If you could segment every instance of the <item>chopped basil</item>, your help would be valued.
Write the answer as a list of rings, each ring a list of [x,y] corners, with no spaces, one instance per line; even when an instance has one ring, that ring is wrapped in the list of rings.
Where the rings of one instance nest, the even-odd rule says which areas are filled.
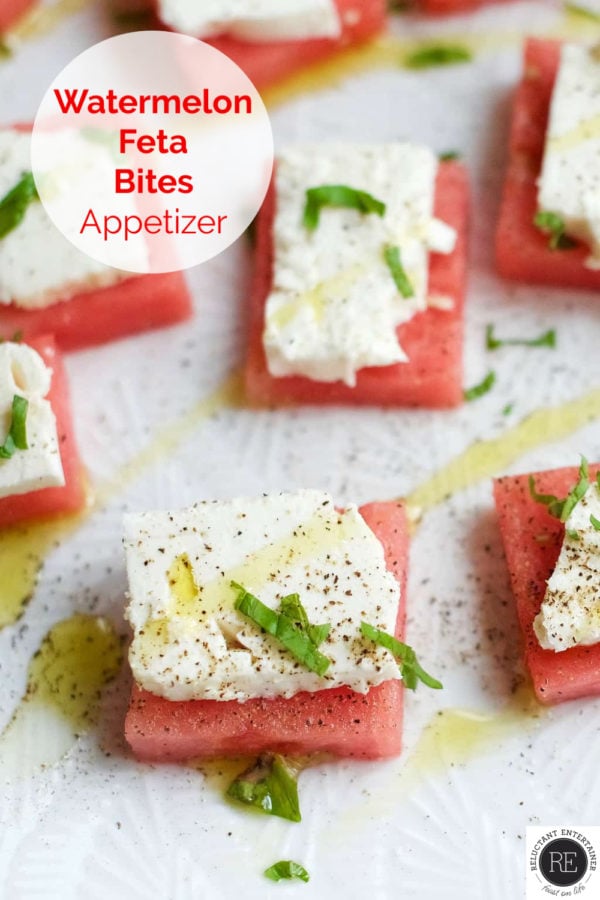
[[[397,246],[387,245],[384,249],[384,257],[396,286],[403,297],[407,299],[414,296],[414,288],[403,266],[401,258],[400,250]]]
[[[459,160],[461,158],[461,154],[457,151],[447,151],[439,154],[439,162],[446,162]]]
[[[580,540],[580,536],[578,531],[569,529],[566,532],[568,537],[572,540],[578,541]]]
[[[592,514],[590,514],[590,521],[595,531],[600,531],[600,520],[599,520]]]
[[[290,879],[297,878],[307,883],[310,879],[309,873],[303,866],[291,860],[281,860],[265,870],[264,875],[271,880],[277,882],[283,879]]]
[[[405,66],[414,69],[420,69],[432,67],[452,65],[472,61],[473,55],[470,49],[464,45],[456,44],[429,44],[422,47],[411,54],[405,59]]]
[[[538,493],[536,489],[534,475],[529,475],[529,489],[531,497],[537,502],[546,506],[550,515],[565,523],[578,502],[583,498],[589,486],[589,476],[588,463],[585,457],[582,456],[579,471],[578,481],[566,497],[562,500],[553,495],[543,494]]]
[[[502,414],[503,416],[507,416],[511,414],[514,408],[514,403],[509,403],[504,406],[502,410]]]
[[[403,682],[408,689],[415,690],[419,680],[429,687],[435,689],[442,689],[444,685],[424,671],[418,662],[415,651],[409,646],[399,641],[394,637],[362,621],[361,630],[363,636],[392,652],[398,662]]]
[[[553,329],[548,330],[536,338],[530,339],[513,338],[507,339],[500,339],[495,337],[493,323],[486,326],[486,349],[493,350],[506,346],[545,347],[554,349],[556,346],[556,331]]]
[[[464,391],[464,399],[469,402],[474,400],[484,395],[490,391],[495,383],[496,379],[496,375],[494,371],[490,371],[483,380],[482,382]]]
[[[386,208],[385,204],[366,192],[343,185],[323,185],[318,187],[311,188],[306,191],[306,202],[303,219],[304,226],[311,231],[316,229],[320,220],[320,212],[323,207],[349,208],[357,210],[365,214],[373,213],[381,217],[385,214]]]
[[[10,46],[4,41],[0,39],[0,59],[7,59],[11,57],[13,52]]]
[[[566,234],[564,221],[558,214],[547,211],[538,211],[534,217],[534,225],[542,232],[550,235],[548,245],[551,250],[567,250],[577,246],[577,242],[575,241]]]
[[[32,173],[27,171],[22,177],[18,184],[0,200],[0,239],[4,237],[18,226],[23,219],[30,204],[39,199]]]
[[[296,775],[280,755],[262,755],[255,763],[236,778],[227,790],[227,796],[243,804],[254,808],[268,815],[272,815],[295,822],[301,822]]]
[[[12,403],[11,422],[7,436],[4,442],[0,447],[0,459],[8,459],[12,457],[17,449],[28,450],[26,422],[28,409],[28,399],[14,394]]]
[[[596,22],[600,22],[600,12],[597,12],[585,6],[571,2],[565,2],[564,7],[567,12],[583,17]]]
[[[284,598],[279,611],[273,610],[247,591],[243,586],[233,582],[232,586],[239,592],[234,607],[257,625],[282,643],[291,654],[309,670],[323,676],[330,665],[330,660],[318,651],[317,646],[326,638],[329,631],[329,626],[310,626],[304,610],[294,594]]]

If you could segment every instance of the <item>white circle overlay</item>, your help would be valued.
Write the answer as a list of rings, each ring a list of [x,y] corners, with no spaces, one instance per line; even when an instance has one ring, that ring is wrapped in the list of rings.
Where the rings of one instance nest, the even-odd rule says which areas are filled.
[[[50,86],[41,103],[33,126],[31,158],[33,175],[43,207],[62,234],[84,254],[109,267],[139,274],[171,272],[189,268],[211,259],[231,245],[251,223],[264,200],[273,169],[273,138],[268,114],[257,89],[237,65],[215,48],[188,36],[152,30],[116,36],[91,47],[68,64]]]

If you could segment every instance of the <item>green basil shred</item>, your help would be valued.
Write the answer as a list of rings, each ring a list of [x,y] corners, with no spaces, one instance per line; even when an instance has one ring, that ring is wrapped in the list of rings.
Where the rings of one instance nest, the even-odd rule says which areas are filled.
[[[402,679],[406,687],[412,690],[416,689],[418,681],[433,689],[443,689],[442,683],[430,675],[420,666],[415,652],[410,646],[399,641],[393,636],[374,627],[363,621],[361,625],[361,632],[363,636],[390,651],[398,661]]]
[[[328,637],[330,625],[311,626],[308,621],[305,611],[296,593],[282,599],[279,611],[273,610],[247,591],[242,585],[232,582],[232,586],[239,592],[234,607],[266,632],[274,637],[289,651],[291,655],[311,671],[323,677],[332,662],[318,651],[318,646]]]
[[[579,471],[578,481],[569,493],[566,498],[560,499],[554,495],[537,493],[535,483],[535,479],[533,475],[529,475],[529,489],[531,497],[537,502],[547,507],[549,514],[565,523],[573,510],[585,494],[589,486],[589,471],[587,459],[582,456]]]
[[[39,198],[32,173],[28,172],[23,174],[18,184],[7,193],[0,201],[0,239],[4,237],[18,226],[23,219],[30,204],[40,199]]]
[[[369,193],[343,185],[322,185],[317,187],[311,188],[306,191],[306,201],[303,218],[303,224],[311,232],[319,226],[321,208],[325,207],[346,208],[355,209],[364,214],[375,214],[383,218],[387,206]]]
[[[293,879],[295,878],[307,883],[310,879],[309,873],[302,865],[290,860],[281,860],[265,870],[264,875],[271,880],[277,882],[283,879]]]
[[[226,791],[228,797],[246,806],[251,807],[265,814],[279,817],[294,822],[300,822],[301,818],[296,777],[294,772],[280,755],[262,755],[255,763],[236,778]]]
[[[590,521],[595,531],[600,531],[600,520],[599,520],[592,514],[590,514]]]
[[[456,44],[429,44],[422,47],[409,55],[405,60],[405,66],[412,69],[421,69],[440,66],[453,65],[472,61],[473,55],[470,49],[464,45]]]
[[[552,250],[566,250],[571,249],[577,246],[577,242],[567,235],[565,230],[566,228],[564,221],[558,214],[548,211],[538,211],[534,217],[534,225],[542,232],[549,235],[548,247]]]
[[[494,371],[490,371],[480,383],[464,391],[464,399],[468,402],[472,401],[488,393],[494,385],[496,380],[496,375]]]
[[[8,433],[4,442],[0,447],[0,459],[10,459],[18,449],[23,450],[28,449],[26,424],[28,408],[28,399],[14,394],[12,402],[11,419]]]
[[[461,154],[457,151],[451,150],[453,151],[447,151],[440,153],[438,158],[440,162],[448,162],[453,161],[460,160]]]
[[[414,297],[414,288],[403,266],[399,247],[391,245],[384,246],[384,258],[394,281],[401,295],[406,299]]]
[[[540,347],[556,348],[556,333],[555,329],[551,329],[545,332],[536,338],[530,339],[513,338],[507,339],[500,339],[495,336],[494,331],[495,327],[492,323],[486,326],[486,349],[493,350],[506,346],[522,346],[535,348]]]

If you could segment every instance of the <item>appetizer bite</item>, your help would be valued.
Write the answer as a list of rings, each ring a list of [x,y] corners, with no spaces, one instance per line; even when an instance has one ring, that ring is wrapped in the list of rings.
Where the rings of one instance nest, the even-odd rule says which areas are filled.
[[[155,0],[156,11],[161,22],[170,29],[206,40],[235,61],[259,88],[275,83],[283,78],[348,46],[365,41],[384,29],[386,21],[386,0],[261,0],[251,3],[243,0],[215,0],[200,3],[188,0]]]
[[[85,505],[84,484],[71,421],[67,381],[60,355],[51,337],[41,337],[26,343],[13,340],[0,342],[0,441],[0,529],[31,519],[77,511]]]
[[[494,489],[495,501],[520,624],[525,638],[525,662],[532,676],[535,692],[541,702],[551,704],[600,693],[600,509],[599,464],[589,467],[583,459],[580,468],[565,468],[528,475],[503,477],[495,481]]]
[[[326,493],[307,491],[201,504],[175,513],[155,512],[125,517],[125,540],[129,585],[129,603],[126,614],[135,632],[129,655],[135,683],[126,722],[126,737],[136,756],[146,760],[178,760],[273,753],[302,754],[325,752],[344,757],[378,758],[401,752],[403,682],[413,689],[419,679],[433,687],[442,687],[419,667],[413,650],[400,642],[404,626],[408,536],[404,509],[397,503],[379,503],[339,511]]]
[[[40,203],[30,168],[30,135],[27,129],[0,129],[0,334],[23,333],[26,338],[52,333],[62,350],[72,350],[102,343],[149,329],[162,327],[188,318],[191,313],[191,301],[182,273],[136,276],[107,266],[84,254],[68,241],[55,226]]]
[[[600,177],[600,134],[594,124],[600,115],[600,48],[530,38],[525,49],[524,75],[516,96],[510,141],[510,155],[497,236],[497,260],[500,273],[507,278],[528,283],[596,289],[600,287],[600,207],[598,203],[598,184]]]
[[[440,407],[456,406],[463,400],[462,373],[463,310],[466,276],[466,239],[469,192],[465,170],[458,161],[439,161],[427,147],[404,143],[374,145],[312,145],[291,147],[279,157],[272,185],[257,220],[255,274],[252,292],[249,349],[245,373],[248,398],[255,404],[332,403]]]

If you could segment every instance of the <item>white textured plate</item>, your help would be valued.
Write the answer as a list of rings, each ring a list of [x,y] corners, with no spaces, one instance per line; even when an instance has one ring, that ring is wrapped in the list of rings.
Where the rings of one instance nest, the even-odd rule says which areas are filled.
[[[62,762],[34,772],[24,746],[18,765],[9,762],[5,744],[0,739],[0,896],[9,900],[150,900],[219,900],[225,898],[317,897],[512,900],[524,896],[525,829],[528,824],[598,824],[600,702],[573,703],[537,716],[522,714],[510,690],[520,672],[518,634],[487,477],[429,511],[415,535],[411,555],[408,641],[419,649],[427,668],[444,678],[443,694],[420,690],[406,699],[406,750],[400,759],[380,764],[336,764],[305,771],[300,782],[303,822],[297,826],[232,810],[199,773],[185,767],[143,767],[129,758],[120,735],[129,682],[126,671],[110,689],[101,728],[74,742]],[[590,423],[561,435],[562,415],[547,415],[548,439],[529,441],[517,424],[533,410],[574,400],[600,384],[600,303],[590,294],[506,286],[494,275],[492,248],[506,149],[510,92],[520,74],[519,33],[558,27],[562,20],[552,0],[503,5],[448,24],[398,20],[397,34],[480,33],[487,38],[474,64],[418,74],[388,67],[367,70],[276,107],[272,115],[278,145],[298,138],[387,139],[410,137],[464,153],[472,175],[474,199],[466,352],[466,383],[476,383],[493,366],[498,384],[485,398],[452,412],[313,409],[269,413],[227,408],[204,420],[199,404],[239,365],[243,354],[250,257],[244,242],[190,275],[197,315],[192,323],[68,357],[78,438],[93,483],[104,483],[161,434],[174,436],[172,449],[134,467],[123,488],[50,554],[22,621],[0,633],[0,727],[9,721],[23,692],[29,659],[51,624],[77,610],[109,614],[121,630],[125,582],[120,540],[122,511],[184,505],[199,499],[309,486],[328,488],[341,503],[405,495],[475,442],[515,431],[525,443],[497,466],[514,472],[575,462],[579,453],[600,458],[599,399],[592,397]],[[0,66],[1,122],[31,118],[50,78],[77,52],[110,33],[110,21],[101,4],[89,4],[44,35],[25,41],[12,60]],[[554,326],[559,336],[558,350],[507,349],[489,356],[484,349],[485,323],[495,322],[501,335],[533,335]],[[260,876],[264,868],[282,857],[299,860],[312,872],[311,884],[272,885]],[[39,729],[40,745],[48,748],[53,734]],[[500,412],[509,401],[515,409],[508,417]]]

